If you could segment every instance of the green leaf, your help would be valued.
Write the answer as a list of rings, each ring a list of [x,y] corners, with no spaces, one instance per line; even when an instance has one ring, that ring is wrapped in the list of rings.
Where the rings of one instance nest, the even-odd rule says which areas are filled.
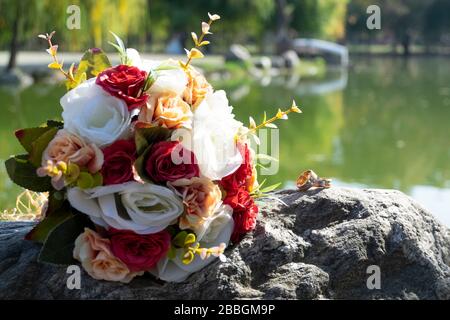
[[[268,162],[279,162],[279,160],[277,158],[270,156],[266,154],[257,154],[256,157],[257,160],[264,160]]]
[[[142,128],[136,129],[135,138],[135,142],[137,150],[137,154],[140,155],[145,152],[148,147],[157,142],[164,141],[169,139],[171,135],[171,131],[169,129],[159,126],[154,126],[156,127]]]
[[[153,84],[154,84],[157,79],[157,74],[154,70],[150,69],[150,70],[147,77],[144,85],[143,92],[144,92],[148,91]]]
[[[98,187],[103,185],[103,174],[102,176],[101,172],[98,172],[92,175],[94,183],[93,182],[93,187]]]
[[[49,215],[43,220],[38,223],[25,237],[25,239],[41,243],[44,243],[45,239],[48,237],[49,233],[59,225],[68,219],[74,216],[70,209],[69,203],[66,203],[63,208],[61,208],[53,212]]]
[[[149,154],[151,150],[152,145],[157,142],[169,140],[171,133],[169,129],[157,126],[154,127],[146,128],[140,128],[136,129],[135,136],[135,141],[138,157],[135,162],[134,166],[139,176],[146,182],[152,183],[145,170],[145,164]]]
[[[267,181],[267,179],[265,179],[260,183],[259,183],[257,187],[253,190],[253,193],[257,193],[263,186]]]
[[[117,44],[115,44],[111,42],[109,42],[109,44],[116,48],[119,53],[121,59],[121,63],[125,65],[129,65],[130,63],[129,59],[126,53],[126,48],[123,42],[114,32],[110,31],[111,35],[112,34],[115,39]]]
[[[74,76],[75,82],[67,81],[66,85],[69,90],[74,88],[86,80],[97,76],[98,74],[111,67],[111,63],[106,55],[102,50],[97,48],[93,48],[86,51],[82,57],[80,62],[77,68]]]
[[[177,252],[175,247],[171,245],[168,251],[167,256],[170,259],[175,259],[176,257]]]
[[[43,262],[55,264],[61,264],[65,265],[74,263],[73,251],[76,238],[82,233],[86,227],[92,227],[92,223],[86,215],[82,214],[74,214],[73,216],[66,219],[51,231],[45,241],[38,258],[38,262]]]
[[[32,151],[32,143],[49,130],[52,128],[46,127],[36,127],[34,128],[29,128],[17,130],[15,133],[15,135],[18,140],[25,150],[29,153]]]
[[[81,189],[91,189],[94,184],[94,179],[90,173],[86,172],[81,172],[79,175],[77,182],[77,187],[79,187]]]
[[[46,212],[46,216],[50,216],[51,215],[62,208],[65,203],[66,205],[65,198],[65,191],[62,190],[60,191],[53,190],[49,192],[47,208]]]
[[[153,70],[157,72],[160,71],[165,71],[179,69],[179,66],[172,65],[170,64],[165,64],[163,63],[161,64]]]
[[[20,155],[11,158],[6,161],[5,164],[8,175],[13,182],[18,185],[24,188],[37,192],[45,192],[53,190],[51,183],[50,177],[41,177],[37,176],[36,172],[36,168],[28,160],[28,155]]]
[[[126,48],[123,41],[122,40],[118,35],[111,31],[109,32],[112,34],[116,41],[117,45],[120,49],[121,51],[125,51],[126,49]]]
[[[42,159],[42,155],[44,151],[47,147],[50,142],[55,136],[59,129],[54,127],[52,128],[48,128],[48,130],[33,142],[32,142],[31,146],[31,150],[29,156],[30,163],[37,167],[41,166]]]
[[[64,123],[62,121],[54,120],[47,120],[46,124],[48,128],[49,127],[52,127],[62,129],[64,127]]]
[[[184,247],[185,241],[188,234],[186,231],[181,231],[176,235],[172,241],[172,244],[177,247]]]
[[[146,174],[145,165],[152,146],[148,146],[142,154],[136,160],[134,164],[134,167],[137,173],[142,180],[148,183],[152,183],[151,179],[149,178],[147,172]]]
[[[274,184],[259,190],[262,193],[267,193],[273,191],[279,187],[282,183],[276,183],[278,184]]]

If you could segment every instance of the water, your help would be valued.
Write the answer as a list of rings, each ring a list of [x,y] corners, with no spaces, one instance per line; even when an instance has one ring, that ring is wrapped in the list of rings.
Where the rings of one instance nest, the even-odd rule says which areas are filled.
[[[294,115],[288,121],[279,122],[281,146],[278,175],[266,177],[269,183],[282,182],[285,187],[292,186],[299,173],[306,169],[312,169],[322,176],[334,178],[335,185],[399,189],[410,195],[437,216],[439,220],[450,226],[450,141],[449,137],[450,109],[450,62],[445,59],[412,59],[405,61],[401,59],[373,58],[373,59],[352,59],[353,67],[347,72],[331,72],[322,79],[313,81],[281,77],[261,82],[250,78],[234,77],[228,79],[218,79],[211,77],[216,88],[221,87],[227,91],[238,119],[247,123],[249,115],[260,121],[264,110],[270,115],[275,113],[278,107],[289,106],[294,97],[305,113]],[[9,155],[22,152],[13,135],[13,131],[18,128],[37,125],[49,118],[55,118],[61,112],[58,102],[65,88],[39,84],[19,92],[0,88],[0,98],[2,113],[0,120],[0,159],[6,159]],[[0,208],[14,207],[16,195],[21,191],[9,181],[2,165],[0,172]]]

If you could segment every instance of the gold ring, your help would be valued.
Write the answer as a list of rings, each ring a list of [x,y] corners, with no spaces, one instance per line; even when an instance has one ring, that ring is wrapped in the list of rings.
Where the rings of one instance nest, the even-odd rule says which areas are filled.
[[[299,191],[306,191],[313,187],[322,188],[330,188],[331,186],[331,181],[333,180],[326,178],[320,178],[314,171],[310,170],[305,170],[297,179],[296,184]]]

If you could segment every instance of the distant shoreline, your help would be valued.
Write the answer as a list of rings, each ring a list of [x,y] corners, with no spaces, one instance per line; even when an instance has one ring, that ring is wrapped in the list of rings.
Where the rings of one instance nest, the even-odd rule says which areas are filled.
[[[50,56],[44,51],[20,51],[17,56],[17,67],[26,71],[33,70],[46,70],[48,65],[51,61]],[[70,64],[79,62],[83,54],[82,52],[70,52],[66,53],[62,52],[58,54],[61,61],[64,61],[64,65],[68,67]],[[142,59],[155,60],[166,60],[170,58],[175,59],[173,60],[185,59],[185,55],[152,54],[142,53],[141,54]],[[201,62],[195,63],[198,65],[214,63],[221,64],[224,62],[224,57],[220,55],[207,55]],[[5,51],[0,51],[0,70],[7,66],[9,58],[9,52]],[[112,64],[118,64],[120,60],[118,54],[108,52],[107,54],[110,59]]]

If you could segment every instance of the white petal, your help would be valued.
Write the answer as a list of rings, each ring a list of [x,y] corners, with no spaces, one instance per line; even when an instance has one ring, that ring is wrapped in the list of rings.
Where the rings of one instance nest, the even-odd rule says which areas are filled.
[[[158,232],[165,229],[170,224],[180,216],[184,209],[182,200],[173,193],[173,191],[165,187],[149,184],[142,184],[135,182],[99,187],[84,191],[77,188],[71,188],[69,201],[73,207],[86,214],[95,217],[97,221],[101,220],[102,224],[113,228],[131,230],[139,234],[149,234]],[[117,209],[116,198],[118,195],[122,201],[122,204],[130,217],[121,215]],[[160,209],[141,211],[140,206],[151,206],[155,205],[161,207]]]
[[[232,111],[232,107],[228,105],[228,100],[224,91],[221,90],[207,95],[204,100],[195,111],[192,129],[192,139],[188,139],[192,144],[192,149],[197,158],[201,173],[212,180],[219,180],[237,170],[242,163],[243,159],[236,145],[235,140],[236,135],[242,126],[240,122],[235,120]]]
[[[131,63],[131,65],[136,67],[142,70],[142,65],[143,63],[141,57],[139,53],[136,49],[132,48],[127,48],[126,50],[126,54]]]

